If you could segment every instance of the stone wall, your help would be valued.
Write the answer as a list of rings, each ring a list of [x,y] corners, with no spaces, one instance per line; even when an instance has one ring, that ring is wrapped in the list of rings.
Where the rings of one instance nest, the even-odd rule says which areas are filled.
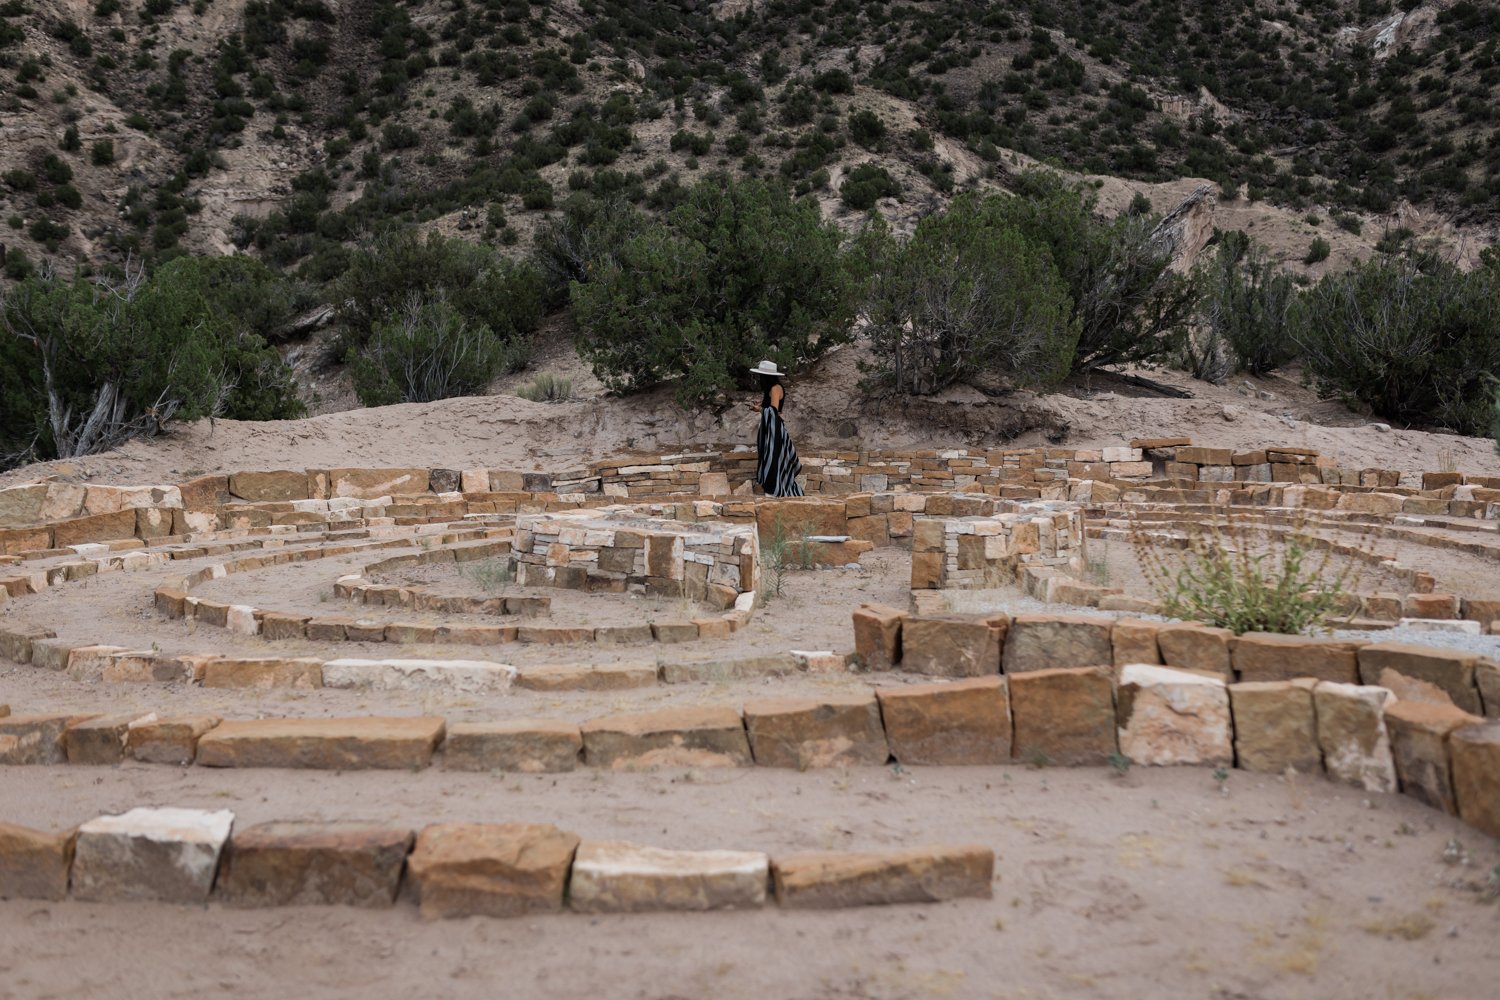
[[[733,607],[740,594],[759,589],[759,548],[755,526],[716,522],[688,523],[642,517],[630,508],[604,508],[543,515],[518,515],[512,552],[518,583],[524,586],[552,586],[602,592],[647,593],[705,601],[717,608]]]
[[[180,484],[134,487],[86,485],[53,480],[0,489],[0,556],[133,538],[146,541],[226,529],[320,525],[353,527],[379,516],[404,524],[489,513],[541,512],[644,499],[726,498],[753,494],[754,452],[742,450],[703,450],[675,454],[640,456],[554,472],[528,472],[500,469],[324,469],[245,472],[200,477]],[[1181,439],[1134,440],[1129,446],[1092,450],[1059,448],[890,452],[809,452],[803,455],[807,493],[827,497],[887,493],[970,493],[1009,499],[1040,499],[1100,503],[1163,497],[1181,503],[1211,503],[1500,519],[1500,479],[1430,471],[1404,487],[1398,470],[1342,467],[1310,450],[1272,446],[1251,452],[1195,447]]]
[[[1084,512],[1075,504],[1057,501],[1004,503],[1011,509],[982,516],[923,519],[916,521],[912,547],[911,589],[916,590],[999,587],[1017,583],[1027,569],[1045,567],[1080,573],[1086,568]]]

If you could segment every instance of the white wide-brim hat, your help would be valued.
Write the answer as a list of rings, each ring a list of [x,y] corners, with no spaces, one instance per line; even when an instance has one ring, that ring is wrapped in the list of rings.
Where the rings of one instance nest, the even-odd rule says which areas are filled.
[[[749,369],[751,373],[766,375],[779,376],[784,375],[775,363],[769,360],[764,360],[756,366]]]

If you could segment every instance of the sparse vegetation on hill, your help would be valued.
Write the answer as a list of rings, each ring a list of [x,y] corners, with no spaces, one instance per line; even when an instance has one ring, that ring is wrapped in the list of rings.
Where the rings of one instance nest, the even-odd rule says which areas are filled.
[[[22,283],[42,267],[121,282],[127,270],[235,247],[292,280],[286,286],[336,306],[339,348],[366,402],[481,390],[488,374],[522,365],[544,311],[572,308],[583,350],[610,388],[625,391],[673,378],[683,402],[709,403],[763,355],[793,367],[847,339],[874,261],[872,243],[846,244],[872,210],[893,222],[874,300],[881,309],[935,323],[943,309],[912,298],[938,258],[999,238],[932,215],[953,199],[1006,189],[1021,196],[985,209],[1005,219],[1004,260],[1028,281],[1025,295],[982,283],[963,289],[972,305],[1000,293],[1027,319],[1008,333],[1013,351],[960,361],[952,345],[995,342],[998,330],[884,332],[881,385],[925,393],[960,380],[995,388],[1053,384],[1063,357],[1074,374],[1122,365],[1180,363],[1209,379],[1288,363],[1298,295],[1264,255],[1228,241],[1214,265],[1183,275],[1158,237],[1151,199],[1138,191],[1126,211],[1101,213],[1092,191],[1030,168],[1031,161],[1148,183],[1195,175],[1217,181],[1225,197],[1283,205],[1299,232],[1277,255],[1333,287],[1351,253],[1338,243],[1404,202],[1471,228],[1500,221],[1500,17],[1490,4],[1330,0],[1321,3],[1035,0],[1015,2],[801,0],[708,4],[679,0],[208,0],[77,6],[54,0],[0,0],[0,108],[22,138],[0,150],[3,280]],[[1473,387],[1396,402],[1311,358],[1319,385],[1391,418],[1475,427]],[[424,389],[392,373],[402,350],[439,339],[478,352]],[[1416,231],[1387,223],[1378,250],[1401,257],[1421,252]],[[725,233],[718,222],[755,203],[754,240]],[[755,257],[781,254],[777,276]],[[1302,350],[1327,338],[1304,331]]]
[[[1199,6],[1181,0],[857,3],[852,0],[773,0],[751,4],[629,3],[618,0],[266,0],[96,5],[88,15],[54,0],[6,0],[0,7],[0,70],[14,81],[3,110],[28,121],[39,137],[5,161],[6,199],[37,249],[101,267],[130,254],[159,258],[209,245],[204,227],[228,221],[220,205],[204,221],[204,192],[260,187],[226,235],[275,264],[321,282],[341,271],[347,246],[362,232],[390,222],[424,223],[469,209],[472,226],[499,242],[519,242],[568,190],[620,196],[653,212],[673,206],[690,180],[709,170],[783,179],[798,193],[839,194],[858,211],[885,197],[918,204],[988,175],[1004,183],[1006,149],[1088,171],[1150,181],[1201,175],[1254,199],[1382,213],[1400,198],[1475,221],[1495,219],[1500,199],[1500,142],[1493,89],[1500,80],[1500,13],[1472,0],[1428,7],[1386,0],[1333,0],[1294,7],[1253,0]],[[1418,11],[1383,36],[1373,29],[1413,6]],[[39,175],[48,155],[76,176]]]

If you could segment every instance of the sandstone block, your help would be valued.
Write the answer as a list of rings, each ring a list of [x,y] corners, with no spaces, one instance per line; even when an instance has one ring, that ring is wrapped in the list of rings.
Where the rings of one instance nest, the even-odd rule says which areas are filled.
[[[662,621],[651,624],[654,639],[660,643],[675,643],[696,641],[699,637],[698,627],[690,621]]]
[[[1032,670],[1010,675],[1008,679],[1012,714],[1014,722],[1013,759],[1068,765],[1102,764],[1118,749],[1113,692],[1110,675],[1101,668],[1085,667]]]
[[[104,542],[134,538],[136,529],[136,513],[133,507],[110,513],[102,513],[58,522],[53,529],[55,548],[66,548],[75,545]]]
[[[1113,665],[1113,649],[1111,641],[1112,619],[1074,615],[1016,615],[1006,636],[1002,665],[1006,674],[1063,667],[1108,666]]]
[[[1233,450],[1223,448],[1190,447],[1178,447],[1175,454],[1176,462],[1198,465],[1217,466],[1233,465]]]
[[[50,833],[34,830],[0,821],[0,899],[62,900],[67,893],[74,850],[74,832]]]
[[[1500,837],[1500,722],[1490,721],[1453,729],[1449,735],[1453,787],[1460,817],[1466,822],[1493,837]]]
[[[306,635],[306,627],[309,620],[309,616],[267,611],[262,614],[260,635],[265,639],[272,640],[303,639]]]
[[[622,770],[667,766],[748,766],[753,763],[743,721],[739,713],[727,708],[705,707],[687,707],[608,716],[587,721],[581,727],[586,762],[590,765]]]
[[[1322,757],[1318,742],[1313,696],[1314,681],[1252,681],[1229,685],[1229,692],[1234,723],[1234,742],[1238,767],[1253,772],[1280,774],[1290,767],[1303,774],[1322,772]]]
[[[688,911],[755,908],[764,904],[770,863],[766,854],[737,851],[675,851],[615,841],[584,841],[579,845],[573,863],[568,895],[570,908],[586,913],[613,913],[669,910]]]
[[[207,900],[233,820],[233,812],[174,808],[137,808],[120,815],[99,817],[82,825],[78,831],[72,875],[72,895],[77,899],[91,901],[157,901],[173,903],[202,903]]]
[[[410,830],[356,822],[269,822],[235,832],[222,861],[215,895],[230,905],[249,907],[305,905],[344,905],[364,907],[387,907],[393,904],[407,855],[415,838]]]
[[[1170,667],[1208,672],[1232,679],[1230,649],[1235,634],[1229,629],[1191,624],[1168,624],[1160,627],[1156,636],[1163,663]]]
[[[110,765],[119,763],[124,759],[128,733],[133,726],[155,722],[155,714],[128,713],[128,714],[93,718],[69,727],[64,731],[63,740],[69,764]]]
[[[324,662],[321,668],[322,686],[330,688],[363,688],[375,691],[406,691],[439,690],[464,693],[505,691],[509,689],[517,673],[516,667],[484,661],[456,660],[410,660],[406,659],[372,660],[352,658],[343,658]]]
[[[907,617],[901,627],[901,667],[906,671],[942,677],[973,677],[999,673],[1002,646],[1005,640],[1008,619],[1001,615],[979,619]]]
[[[427,493],[429,489],[429,470],[422,468],[367,469],[346,469],[328,469],[331,496],[370,499]]]
[[[658,679],[658,667],[653,663],[619,663],[592,665],[548,665],[519,668],[514,686],[527,690],[546,691],[595,691],[631,689],[654,686]]]
[[[816,699],[770,698],[748,700],[744,706],[744,718],[755,763],[762,766],[791,767],[800,769],[885,763],[889,754],[877,700],[873,693],[846,695],[830,695]]]
[[[976,846],[922,848],[887,852],[823,852],[778,856],[772,860],[772,880],[779,905],[794,909],[830,908],[920,902],[933,902],[965,897],[990,898],[992,890],[994,850]]]
[[[1011,758],[1011,716],[1006,678],[997,676],[942,683],[876,689],[891,754],[904,765],[970,765],[1007,763]]]
[[[277,767],[340,770],[421,768],[427,766],[444,733],[444,720],[437,718],[415,717],[365,717],[344,719],[292,718],[224,722],[199,738],[196,763],[206,766],[225,767]]]
[[[1396,771],[1402,792],[1450,815],[1456,815],[1458,810],[1453,790],[1448,737],[1454,729],[1479,722],[1478,718],[1452,706],[1395,700],[1385,708],[1385,717]]]
[[[305,638],[315,641],[336,641],[341,642],[346,639],[346,628],[352,621],[345,617],[333,616],[312,617],[305,622],[304,629]]]
[[[429,487],[431,492],[439,494],[460,492],[462,477],[462,470],[440,469],[430,469],[429,474]]]
[[[1111,630],[1112,663],[1117,667],[1132,663],[1149,664],[1160,664],[1162,660],[1161,651],[1157,641],[1157,630],[1161,627],[1157,622],[1129,619],[1117,619]]]
[[[214,714],[160,718],[132,726],[127,733],[126,748],[129,755],[142,762],[182,765],[194,762],[199,739],[219,724],[222,718]]]
[[[322,686],[322,661],[310,658],[262,658],[258,659],[215,659],[205,663],[202,683],[205,688],[253,688],[262,689],[274,687],[317,688]]]
[[[1405,497],[1396,494],[1380,493],[1344,493],[1339,498],[1335,509],[1361,513],[1384,514],[1401,513]]]
[[[1479,658],[1476,654],[1430,646],[1396,643],[1377,643],[1362,647],[1358,659],[1361,678],[1368,684],[1378,679],[1382,671],[1388,669],[1400,674],[1435,685],[1444,691],[1456,706],[1474,715],[1483,715],[1483,710],[1474,676]]]
[[[1476,686],[1480,693],[1485,717],[1490,718],[1500,718],[1500,665],[1487,660],[1482,660],[1475,666],[1475,678]]]
[[[1357,656],[1361,643],[1271,633],[1246,633],[1238,638],[1233,645],[1233,666],[1241,681],[1277,681],[1303,677],[1348,684],[1356,683],[1359,678]]]
[[[602,644],[651,642],[654,638],[651,625],[647,623],[637,625],[617,626],[603,626],[595,628],[595,640]]]
[[[1216,766],[1233,764],[1229,696],[1223,680],[1159,666],[1132,664],[1121,669],[1117,701],[1118,734],[1120,751],[1137,763],[1148,765],[1198,764]]]
[[[853,623],[855,650],[859,656],[864,669],[872,671],[888,670],[901,661],[902,649],[902,628],[906,613],[900,610],[879,605],[865,604],[853,611]]]
[[[443,767],[450,770],[550,773],[574,770],[577,766],[583,747],[582,733],[577,725],[553,720],[512,720],[499,722],[457,723],[449,724],[443,748]]]
[[[765,499],[755,506],[759,537],[764,541],[773,538],[779,530],[784,540],[795,541],[808,536],[847,535],[847,515],[843,500],[832,501],[813,498]]]
[[[228,489],[231,494],[244,500],[254,502],[277,502],[309,499],[308,478],[304,471],[277,470],[277,471],[231,473],[228,478]]]
[[[0,527],[9,528],[34,524],[44,520],[43,509],[47,502],[50,483],[34,483],[15,486],[0,490]]]
[[[796,658],[786,654],[681,662],[668,662],[661,665],[661,681],[670,684],[704,682],[713,683],[764,678],[771,676],[783,676],[800,672],[801,667]]]
[[[0,764],[11,765],[44,764],[61,764],[67,762],[66,748],[63,739],[65,730],[97,716],[93,714],[32,714],[28,715],[6,715],[0,718]]]
[[[1374,792],[1396,791],[1397,783],[1388,734],[1382,714],[1390,693],[1383,688],[1320,681],[1313,691],[1319,742],[1329,776]]]
[[[180,483],[178,487],[184,509],[195,512],[204,511],[215,511],[222,505],[231,499],[227,475],[205,475]]]
[[[1459,618],[1460,600],[1458,596],[1450,593],[1413,593],[1404,596],[1402,609],[1404,617],[1447,621]]]
[[[513,916],[561,910],[568,873],[580,838],[549,825],[444,823],[426,827],[418,835],[406,867],[425,919],[478,915]]]
[[[32,663],[33,645],[36,641],[56,638],[56,633],[49,629],[15,624],[0,628],[0,656],[22,665]]]
[[[1381,671],[1379,678],[1374,681],[1374,685],[1388,689],[1397,701],[1410,701],[1428,704],[1455,707],[1452,698],[1440,688],[1428,682],[1412,678],[1388,668]]]
[[[911,558],[910,587],[914,590],[933,590],[942,588],[944,577],[944,554],[940,551],[913,551]]]

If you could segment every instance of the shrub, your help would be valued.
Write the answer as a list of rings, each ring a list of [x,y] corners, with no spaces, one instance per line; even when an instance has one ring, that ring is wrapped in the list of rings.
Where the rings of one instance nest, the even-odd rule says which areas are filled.
[[[641,211],[622,199],[602,200],[587,194],[575,194],[565,201],[559,214],[548,220],[539,227],[534,240],[535,258],[544,283],[547,305],[557,309],[567,303],[571,283],[588,281],[595,270],[610,260],[613,253],[646,226],[646,218]]]
[[[184,257],[166,265],[149,279],[135,271],[118,285],[95,284],[81,278],[66,282],[49,274],[29,276],[0,300],[0,457],[7,462],[79,456],[109,449],[132,437],[160,432],[173,419],[220,415],[260,419],[301,413],[290,371],[265,341],[239,324],[205,280],[206,262]]]
[[[749,385],[748,368],[766,357],[791,371],[849,340],[859,294],[858,259],[843,248],[840,230],[822,219],[815,203],[793,200],[783,188],[755,180],[738,182],[717,174],[697,183],[661,223],[626,238],[592,273],[589,281],[572,285],[572,306],[580,328],[579,349],[608,388],[619,393],[642,389],[664,380],[675,379],[678,401],[702,406],[730,388]]]
[[[688,150],[693,156],[702,156],[707,154],[712,146],[714,137],[712,132],[706,132],[700,135],[684,129],[679,129],[671,138],[669,143],[670,149],[674,152]]]
[[[1324,261],[1329,257],[1331,250],[1329,242],[1321,237],[1313,239],[1303,260],[1304,264],[1311,265]]]
[[[182,304],[182,317],[174,321],[185,325],[193,321],[194,309],[215,333],[213,350],[219,371],[217,386],[222,395],[213,414],[240,420],[288,419],[303,415],[305,409],[297,395],[294,373],[270,344],[281,336],[297,307],[297,296],[290,283],[260,262],[244,256],[180,257],[161,267],[152,278],[151,289]]]
[[[1210,515],[1190,521],[1183,550],[1165,548],[1141,523],[1132,523],[1131,540],[1144,574],[1168,616],[1230,629],[1237,635],[1252,631],[1300,635],[1342,609],[1354,588],[1360,563],[1354,558],[1337,559],[1332,545],[1317,545],[1299,523],[1279,531],[1261,529],[1225,509],[1224,516]]]
[[[425,299],[418,293],[411,293],[396,316],[376,324],[371,337],[352,362],[351,371],[357,396],[366,407],[404,402],[425,402],[454,396],[481,393],[499,372],[517,367],[526,360],[520,342],[499,339],[485,324],[472,324],[440,294]]]
[[[542,288],[540,277],[532,265],[509,262],[487,247],[432,233],[424,241],[413,228],[389,231],[368,248],[352,253],[347,270],[334,287],[339,317],[346,325],[345,347],[361,347],[378,326],[408,307],[413,292],[424,302],[443,295],[448,307],[472,328],[486,327],[496,338],[521,350],[541,320]]]
[[[561,402],[571,398],[572,390],[572,379],[556,376],[549,373],[541,373],[530,384],[519,387],[515,390],[517,396],[533,402]]]
[[[848,125],[850,134],[854,141],[868,148],[878,145],[885,137],[887,130],[885,125],[877,115],[868,110],[861,110],[850,115]]]
[[[1109,222],[1095,215],[1096,199],[1092,192],[1066,183],[1050,174],[1033,170],[1018,179],[1016,196],[996,203],[994,210],[1035,244],[1047,248],[1068,289],[1080,331],[1072,370],[1082,373],[1114,364],[1159,362],[1177,354],[1198,297],[1193,280],[1171,270],[1171,246],[1157,238],[1155,221],[1149,217],[1124,215]]]
[[[843,204],[853,209],[863,211],[871,209],[880,198],[898,196],[901,190],[900,186],[884,168],[872,163],[867,163],[858,166],[849,171],[840,187],[840,196]]]
[[[1406,424],[1436,424],[1476,436],[1489,430],[1491,379],[1500,374],[1500,255],[1488,254],[1484,265],[1466,274],[1448,263],[1411,257],[1378,258],[1325,277],[1309,290],[1294,334],[1317,388],[1323,393],[1366,405],[1374,414]]]
[[[1294,337],[1295,311],[1298,305],[1297,292],[1290,276],[1281,272],[1242,231],[1225,234],[1213,259],[1203,269],[1200,284],[1203,293],[1199,305],[1199,326],[1211,337],[1228,347],[1239,369],[1260,376],[1281,367],[1295,358],[1297,349]]]
[[[24,251],[19,248],[13,248],[6,255],[4,270],[4,275],[13,280],[19,281],[31,274],[34,268],[29,258]]]
[[[1332,215],[1333,220],[1339,228],[1354,235],[1360,235],[1362,231],[1362,224],[1359,218],[1351,214],[1344,214],[1335,212]]]
[[[115,159],[115,152],[113,140],[107,138],[95,141],[91,146],[91,162],[96,166],[106,166],[112,164]]]
[[[528,210],[546,210],[554,207],[554,193],[551,185],[538,177],[535,183],[527,187],[522,193],[522,206]]]
[[[875,383],[903,393],[928,394],[981,375],[1003,378],[1010,387],[1050,388],[1068,374],[1079,332],[1067,291],[1046,250],[1032,243],[999,212],[1000,199],[957,198],[946,212],[923,218],[912,238],[904,244],[890,240],[878,221],[862,236],[861,249],[871,255],[872,286],[867,311],[873,359],[865,368]]]
[[[397,150],[418,147],[421,140],[420,134],[414,127],[401,123],[392,123],[385,126],[382,131],[382,147],[387,150]]]

